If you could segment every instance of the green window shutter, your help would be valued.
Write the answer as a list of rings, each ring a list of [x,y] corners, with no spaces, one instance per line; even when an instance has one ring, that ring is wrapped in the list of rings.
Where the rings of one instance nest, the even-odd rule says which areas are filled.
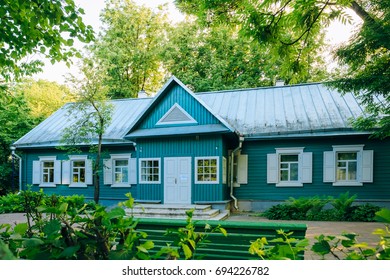
[[[33,161],[33,167],[32,180],[32,184],[40,184],[41,182],[41,162],[39,161]]]
[[[113,184],[113,177],[112,164],[112,160],[110,159],[104,159],[103,162],[103,171],[104,183],[105,185],[109,185]]]
[[[373,181],[373,150],[364,150],[362,153],[362,179],[361,181],[365,183],[372,183]]]
[[[248,155],[239,155],[237,159],[237,183],[240,184],[248,184]]]
[[[271,184],[275,183],[274,184],[278,183],[278,160],[277,154],[267,154],[267,183]]]
[[[59,160],[55,160],[54,163],[54,184],[61,184],[61,161]]]
[[[65,185],[69,185],[70,183],[70,160],[65,160],[63,161],[62,162],[62,184]]]
[[[306,153],[302,153],[301,163],[302,169],[301,173],[302,175],[301,182],[304,183],[312,183],[312,153],[310,152]]]
[[[335,182],[335,153],[332,151],[326,151],[325,153],[324,151],[323,164],[323,182]]]
[[[129,161],[129,184],[137,184],[137,159],[135,158],[130,158]]]
[[[93,183],[93,165],[92,160],[88,159],[85,162],[86,166],[85,177],[85,183],[88,185],[92,185]]]

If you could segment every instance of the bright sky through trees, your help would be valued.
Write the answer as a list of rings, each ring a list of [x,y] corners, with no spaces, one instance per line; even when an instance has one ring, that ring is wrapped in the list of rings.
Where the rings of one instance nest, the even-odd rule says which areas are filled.
[[[35,79],[45,79],[51,81],[55,81],[62,84],[65,80],[64,76],[70,73],[74,74],[78,72],[78,69],[76,63],[76,59],[72,60],[75,62],[71,68],[67,67],[64,62],[57,63],[53,65],[47,60],[42,59],[45,63],[44,71],[34,76]],[[86,24],[92,25],[97,34],[101,25],[99,18],[101,11],[105,6],[105,0],[75,0],[76,5],[82,7],[85,11],[84,19]],[[327,42],[334,46],[348,40],[350,32],[354,27],[352,26],[346,26],[338,22],[335,22],[329,27],[329,31],[327,35]],[[169,9],[172,21],[178,21],[184,18],[175,7],[172,0],[133,0],[139,5],[144,5],[148,7],[157,7],[157,6],[165,3],[169,3]],[[79,43],[74,45],[80,49],[84,46]],[[354,17],[357,25],[359,23],[358,18]]]

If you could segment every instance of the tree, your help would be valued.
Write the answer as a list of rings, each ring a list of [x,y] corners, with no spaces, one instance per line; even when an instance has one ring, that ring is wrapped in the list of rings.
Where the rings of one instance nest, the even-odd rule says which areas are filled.
[[[40,80],[36,81],[32,79],[26,79],[17,85],[17,90],[22,93],[25,97],[28,105],[31,109],[30,115],[34,118],[43,120],[48,117],[54,112],[61,107],[66,103],[72,101],[72,95],[69,88],[67,86],[58,84],[58,83],[45,80]]]
[[[97,65],[90,58],[85,58],[81,67],[81,72],[85,75],[82,79],[71,76],[69,80],[75,90],[75,94],[74,98],[77,102],[71,103],[68,107],[68,111],[70,116],[73,120],[71,125],[64,129],[61,141],[63,144],[62,149],[73,151],[81,146],[90,146],[89,152],[95,155],[94,159],[93,168],[94,202],[98,203],[100,195],[100,171],[102,151],[102,146],[103,136],[107,127],[111,123],[112,115],[112,104],[107,103],[107,95],[108,89],[103,85],[102,81],[104,78]]]
[[[279,59],[270,59],[268,46],[261,45],[249,38],[239,36],[237,28],[224,25],[205,28],[193,21],[188,20],[178,24],[169,34],[169,40],[163,56],[163,62],[168,71],[181,79],[184,83],[195,91],[223,90],[237,88],[244,88],[273,85],[276,79],[282,79],[288,82],[295,80],[302,82],[321,80],[322,67],[313,67],[314,63],[321,61],[319,57],[312,56],[310,65],[305,65],[306,70],[296,75],[282,70],[283,62]]]
[[[20,93],[12,88],[7,89],[9,90],[3,92],[0,96],[0,174],[0,193],[5,193],[11,189],[12,181],[11,175],[12,171],[12,162],[10,158],[11,153],[10,148],[11,144],[30,130],[37,124],[37,120],[32,117],[30,113],[30,109],[23,94]]]
[[[72,47],[75,39],[87,43],[93,40],[93,31],[91,26],[87,26],[82,22],[83,9],[76,7],[74,0],[2,0],[0,7],[0,82],[6,82],[14,78],[19,78],[24,75],[34,73],[41,70],[42,63],[38,60],[29,60],[27,57],[38,53],[50,59],[52,63],[59,61],[64,61],[69,65],[71,56],[80,55],[76,48]]]
[[[382,139],[390,136],[390,40],[390,32],[389,28],[390,20],[390,1],[370,0],[370,4],[367,8],[368,12],[361,11],[362,17],[365,18],[364,23],[359,31],[348,44],[342,47],[337,51],[336,55],[341,64],[345,64],[349,66],[344,76],[333,81],[330,85],[340,89],[345,92],[350,91],[354,92],[367,109],[367,116],[361,117],[354,123],[356,128],[366,130],[375,130],[373,135]]]
[[[95,58],[103,67],[103,71],[107,72],[108,76],[104,82],[110,89],[109,95],[114,98],[132,97],[136,97],[138,92],[142,89],[149,92],[158,90],[164,78],[164,73],[160,57],[160,53],[166,40],[165,33],[169,26],[166,13],[161,6],[158,11],[153,11],[149,8],[142,6],[137,6],[132,0],[109,0],[101,16],[105,28],[95,44],[92,48]]]
[[[277,1],[269,0],[258,1],[252,0],[237,0],[233,1],[219,0],[213,1],[175,0],[176,5],[183,11],[197,15],[202,23],[208,25],[226,23],[239,26],[242,34],[255,38],[262,44],[270,46],[273,51],[270,56],[295,57],[285,61],[295,73],[299,68],[301,59],[306,56],[308,48],[316,39],[330,22],[337,19],[347,23],[351,19],[345,11],[349,9],[362,19],[363,23],[352,40],[336,52],[336,56],[341,64],[348,66],[346,76],[328,84],[345,91],[353,91],[367,107],[368,117],[362,117],[355,123],[355,127],[365,129],[380,128],[375,135],[383,138],[389,136],[390,130],[389,105],[390,69],[389,49],[390,39],[389,19],[390,2],[379,0],[305,0],[281,0]],[[294,51],[293,46],[299,46]]]

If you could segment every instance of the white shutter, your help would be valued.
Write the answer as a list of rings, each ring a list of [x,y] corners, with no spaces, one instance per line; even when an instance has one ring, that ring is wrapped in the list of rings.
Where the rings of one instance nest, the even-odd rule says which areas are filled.
[[[88,185],[92,185],[93,183],[93,165],[92,160],[88,159],[86,161],[85,159],[86,170],[85,179],[85,183]]]
[[[277,154],[267,154],[267,183],[278,183],[278,158]]]
[[[65,160],[63,161],[62,162],[62,184],[65,185],[69,185],[70,183],[70,160]]]
[[[59,160],[55,160],[54,163],[54,184],[61,184],[61,161]]]
[[[227,184],[227,160],[224,156],[222,159],[223,159],[222,166],[222,182],[223,184]]]
[[[113,179],[112,162],[114,162],[110,159],[104,159],[103,162],[103,170],[104,184],[106,185],[110,185],[113,183]]]
[[[363,151],[362,152],[362,182],[368,183],[372,183],[373,181],[373,150],[365,150]]]
[[[39,161],[33,161],[33,165],[32,180],[32,184],[40,184],[41,182],[41,162]]]
[[[335,182],[335,153],[332,151],[326,151],[328,152],[324,152],[323,171],[323,182]]]
[[[248,184],[248,155],[238,155],[237,160],[237,183],[240,184]]]
[[[302,158],[301,162],[302,166],[302,175],[301,182],[304,183],[312,183],[312,153],[310,152],[306,152],[308,153],[302,153]]]
[[[135,158],[129,158],[129,184],[137,184],[137,159]]]

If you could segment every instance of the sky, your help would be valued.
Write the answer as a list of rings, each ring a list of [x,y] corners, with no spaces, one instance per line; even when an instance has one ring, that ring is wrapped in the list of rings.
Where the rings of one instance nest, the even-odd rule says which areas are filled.
[[[73,66],[69,68],[62,62],[52,65],[47,59],[42,59],[45,64],[44,71],[33,76],[36,79],[44,79],[57,82],[61,84],[65,84],[65,77],[69,72],[74,74],[78,72],[76,64],[77,64],[77,60],[73,59]],[[74,0],[76,5],[84,9],[85,13],[83,17],[85,23],[92,26],[97,34],[101,26],[101,23],[99,17],[100,13],[105,7],[105,0]],[[326,38],[330,44],[335,45],[345,42],[349,37],[353,26],[347,26],[336,22],[329,27],[329,31]],[[138,4],[147,6],[152,8],[162,4],[168,3],[169,11],[171,17],[174,22],[184,18],[176,8],[173,3],[173,0],[133,0]],[[81,50],[83,48],[83,44],[79,43],[75,43],[75,47]]]

